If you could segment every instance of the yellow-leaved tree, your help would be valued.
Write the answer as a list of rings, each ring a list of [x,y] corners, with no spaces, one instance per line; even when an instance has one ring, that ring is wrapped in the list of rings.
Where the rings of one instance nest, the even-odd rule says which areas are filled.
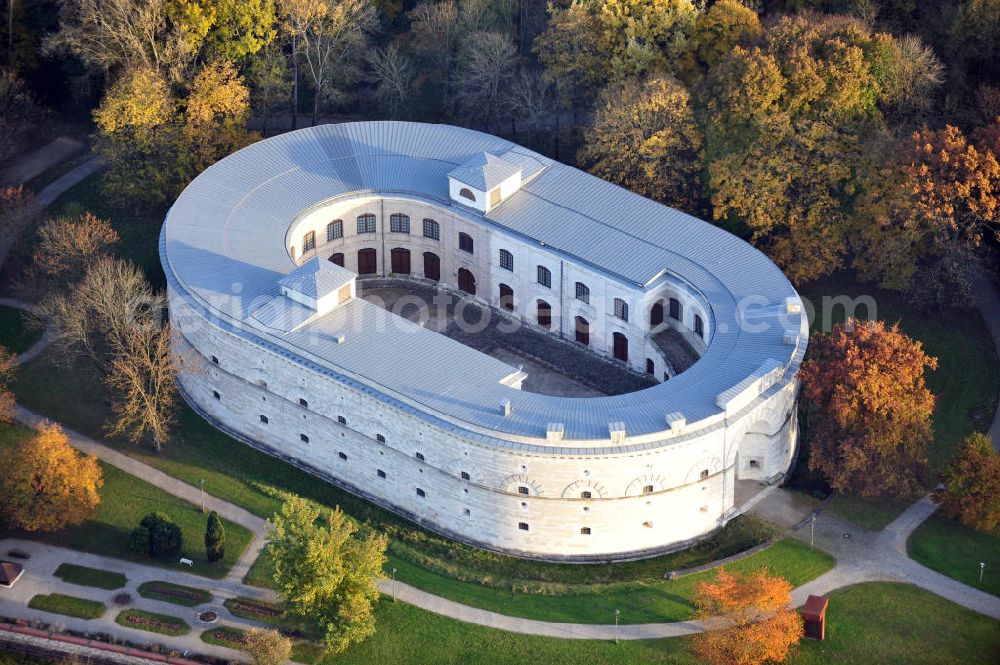
[[[31,531],[52,531],[79,524],[87,520],[93,513],[100,501],[99,490],[103,485],[102,471],[95,458],[81,453],[70,446],[66,435],[57,424],[43,423],[37,429],[35,435],[19,446],[6,463],[2,483],[2,513],[5,521],[13,527]]]

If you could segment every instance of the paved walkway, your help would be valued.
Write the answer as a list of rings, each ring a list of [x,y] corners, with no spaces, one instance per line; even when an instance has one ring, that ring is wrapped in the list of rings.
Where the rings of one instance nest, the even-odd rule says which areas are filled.
[[[84,144],[77,140],[63,135],[40,148],[15,160],[3,173],[3,181],[7,183],[16,184],[26,183],[51,168],[63,162],[77,153],[84,149]]]
[[[101,157],[92,157],[69,171],[45,187],[37,194],[37,199],[43,207],[48,207],[60,196],[68,190],[89,176],[104,168],[104,163]]]

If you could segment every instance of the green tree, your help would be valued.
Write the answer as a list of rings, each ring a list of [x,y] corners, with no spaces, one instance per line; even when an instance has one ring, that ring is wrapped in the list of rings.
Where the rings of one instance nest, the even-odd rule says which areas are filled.
[[[941,513],[947,517],[958,520],[967,527],[984,532],[992,532],[1000,522],[1000,454],[994,448],[989,436],[977,432],[969,435],[958,450],[943,476],[943,487],[933,495],[939,503]]]
[[[352,644],[360,642],[374,633],[375,625],[372,604],[378,597],[377,580],[381,579],[387,541],[385,536],[376,533],[358,534],[358,526],[338,509],[328,511],[300,497],[290,497],[271,521],[272,535],[269,551],[274,562],[274,582],[285,601],[291,615],[303,623],[324,632],[327,652],[339,653]]]
[[[133,549],[141,546],[144,541],[148,544],[148,549],[145,554],[152,557],[162,557],[175,556],[181,552],[183,544],[183,537],[181,529],[169,516],[159,511],[145,515],[138,526],[132,533],[132,545]]]
[[[225,540],[226,538],[225,529],[221,519],[216,511],[210,511],[208,518],[205,536],[205,547],[207,560],[211,563],[221,560],[225,552]]]
[[[738,0],[719,0],[698,16],[694,24],[691,37],[691,47],[703,67],[710,68],[723,58],[735,46],[740,45],[747,46],[757,41],[761,35],[762,29],[760,20],[756,13]]]
[[[699,184],[702,137],[695,122],[688,91],[673,78],[654,78],[642,83],[632,80],[609,86],[600,96],[592,124],[584,133],[585,143],[580,152],[580,159],[595,175],[665,204],[691,212],[697,212],[701,207]]]

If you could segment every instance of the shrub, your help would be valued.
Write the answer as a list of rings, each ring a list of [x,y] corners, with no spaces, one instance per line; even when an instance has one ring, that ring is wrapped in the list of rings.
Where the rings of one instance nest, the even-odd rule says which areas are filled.
[[[207,560],[211,563],[221,560],[225,552],[225,530],[222,522],[217,512],[213,511],[209,514],[205,536],[205,547]]]
[[[132,532],[132,549],[138,553],[144,553],[151,557],[175,556],[181,552],[183,542],[181,528],[172,521],[169,516],[159,512],[155,512],[146,515],[142,520],[139,527]],[[147,544],[145,550],[142,549],[143,543]]]

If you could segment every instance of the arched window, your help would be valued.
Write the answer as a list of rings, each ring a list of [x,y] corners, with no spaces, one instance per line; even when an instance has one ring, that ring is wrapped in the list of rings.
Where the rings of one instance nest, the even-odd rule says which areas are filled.
[[[333,253],[329,258],[330,261],[339,266],[344,267],[345,263],[345,258],[343,253]]]
[[[359,249],[357,253],[358,268],[357,272],[361,275],[375,274],[377,271],[377,253],[375,249],[371,248]]]
[[[645,363],[646,373],[650,375],[655,375],[655,366],[654,362],[651,358],[647,358]]]
[[[623,334],[619,332],[613,332],[613,355],[615,359],[625,362],[628,362],[628,338]]]
[[[650,326],[653,327],[657,326],[663,323],[664,317],[664,309],[662,301],[657,301],[652,307],[650,313]]]
[[[343,221],[338,219],[330,222],[327,226],[327,242],[344,237],[343,236]]]
[[[576,282],[575,287],[575,297],[580,300],[588,304],[590,303],[590,290],[584,283],[580,282]]]
[[[514,294],[513,290],[509,285],[501,283],[499,286],[499,292],[500,296],[499,301],[500,307],[509,311],[514,311]]]
[[[423,219],[423,237],[435,240],[440,240],[440,226],[434,219]]]
[[[466,188],[461,188],[459,194],[462,197],[471,201],[475,202],[476,200],[474,193],[470,189]]]
[[[539,284],[548,288],[551,288],[551,271],[544,266],[539,265],[537,268],[537,281]]]
[[[700,315],[695,315],[694,320],[694,331],[699,337],[704,338],[704,328],[703,321]]]
[[[374,214],[370,213],[366,213],[357,217],[357,233],[359,234],[376,233],[376,218]]]
[[[302,245],[302,250],[303,254],[312,250],[315,249],[316,244],[315,241],[315,231],[309,231],[303,236]]]
[[[628,304],[623,300],[619,298],[614,298],[614,313],[616,317],[621,319],[628,322]]]
[[[390,215],[390,233],[401,233],[410,234],[410,217],[401,213],[394,213]]]
[[[540,299],[536,301],[537,311],[537,321],[539,326],[546,329],[550,329],[552,321],[552,312],[551,305],[544,300]]]
[[[681,319],[681,309],[680,302],[675,298],[671,297],[669,300],[669,314],[670,318],[680,321]]]
[[[423,255],[423,273],[425,278],[435,281],[440,281],[440,260],[438,256],[431,252],[425,252]]]
[[[459,249],[470,254],[474,253],[474,243],[472,237],[465,233],[459,233]]]
[[[391,268],[392,273],[409,275],[411,271],[410,260],[410,251],[405,248],[394,248],[390,250]]]
[[[514,260],[512,253],[505,249],[499,249],[499,262],[501,268],[509,271],[513,271]]]
[[[460,268],[458,272],[458,283],[459,289],[471,295],[476,295],[476,281],[474,275],[468,270],[464,268]]]
[[[590,336],[590,331],[589,322],[582,317],[577,316],[575,319],[575,340],[585,346],[589,346]]]

